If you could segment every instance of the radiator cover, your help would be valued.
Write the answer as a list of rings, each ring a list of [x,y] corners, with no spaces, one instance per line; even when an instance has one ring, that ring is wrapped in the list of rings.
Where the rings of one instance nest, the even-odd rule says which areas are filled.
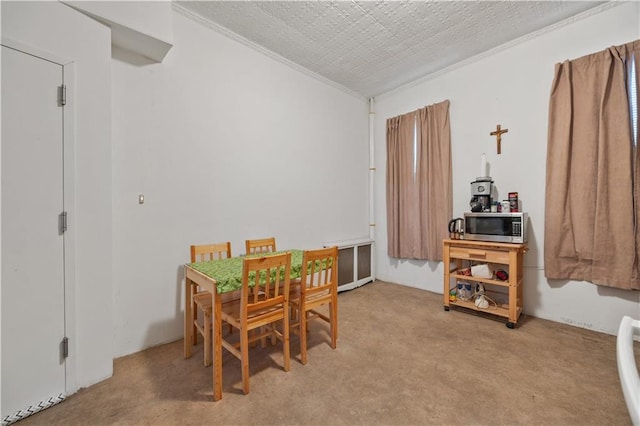
[[[373,281],[374,277],[374,240],[367,238],[323,243],[324,247],[338,246],[338,292],[352,289]]]

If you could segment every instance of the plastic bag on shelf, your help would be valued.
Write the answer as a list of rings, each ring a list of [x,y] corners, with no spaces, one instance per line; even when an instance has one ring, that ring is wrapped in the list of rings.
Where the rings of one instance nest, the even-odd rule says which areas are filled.
[[[485,278],[490,279],[493,277],[493,273],[490,268],[488,264],[481,264],[477,265],[471,266],[471,272],[472,276],[481,278]]]

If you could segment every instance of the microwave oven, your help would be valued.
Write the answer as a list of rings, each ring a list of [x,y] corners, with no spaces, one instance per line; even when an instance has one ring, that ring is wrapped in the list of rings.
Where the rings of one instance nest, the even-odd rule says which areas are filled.
[[[494,242],[515,243],[523,243],[527,242],[527,227],[528,217],[527,213],[521,212],[515,212],[511,213],[465,213],[464,240],[473,240]]]

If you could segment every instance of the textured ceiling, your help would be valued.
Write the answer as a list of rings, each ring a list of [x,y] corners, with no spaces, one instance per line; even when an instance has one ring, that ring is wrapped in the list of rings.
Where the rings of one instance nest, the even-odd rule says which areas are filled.
[[[222,32],[293,63],[351,92],[367,98],[373,97],[477,55],[510,41],[602,4],[594,1],[303,1],[176,1],[177,5]]]

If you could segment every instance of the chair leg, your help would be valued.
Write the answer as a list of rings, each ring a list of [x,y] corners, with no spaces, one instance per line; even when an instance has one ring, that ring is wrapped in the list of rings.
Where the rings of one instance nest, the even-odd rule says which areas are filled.
[[[211,336],[211,316],[208,312],[204,314],[204,363],[205,367],[210,366],[212,361],[211,353],[212,349]]]
[[[271,345],[274,346],[275,346],[277,338],[276,332],[277,328],[276,327],[276,323],[273,323],[271,324],[272,330],[270,337]]]
[[[284,371],[288,372],[290,369],[290,327],[289,322],[290,322],[288,309],[284,309],[283,328],[282,332],[283,336],[282,340],[283,346]]]
[[[195,325],[195,321],[197,320],[198,312],[198,307],[194,300],[191,301],[192,306],[191,313],[191,322],[193,328],[192,333],[192,343],[193,345],[197,345],[198,341],[198,331]],[[195,288],[191,291],[193,292],[196,290]]]
[[[260,340],[261,342],[261,346],[262,348],[266,348],[266,337],[262,337]],[[265,329],[264,327],[260,327],[259,329],[259,333],[261,334],[264,333]]]
[[[300,351],[301,355],[301,360],[302,364],[307,364],[307,316],[306,312],[298,312],[299,322],[298,321],[299,327]]]
[[[337,336],[338,332],[337,321],[337,303],[334,297],[330,305],[330,324],[331,344],[331,348],[335,349],[337,345]]]
[[[243,393],[248,394],[250,390],[249,375],[249,366],[248,343],[248,334],[247,330],[241,330],[240,342],[241,362],[242,377],[243,387]]]

